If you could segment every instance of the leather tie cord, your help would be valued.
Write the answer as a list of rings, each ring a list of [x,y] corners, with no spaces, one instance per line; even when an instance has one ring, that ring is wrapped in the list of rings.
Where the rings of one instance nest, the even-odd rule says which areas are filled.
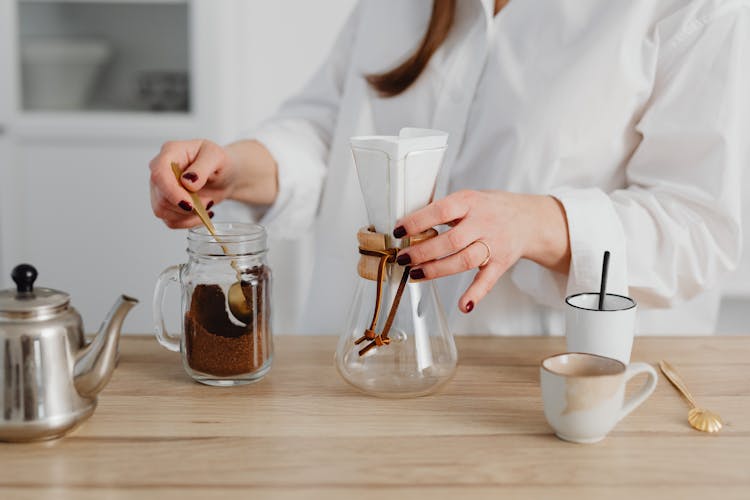
[[[375,332],[383,305],[383,283],[389,265],[395,262],[399,249],[387,247],[388,235],[376,232],[372,226],[360,228],[357,234],[359,245],[359,252],[361,256],[358,265],[358,272],[361,277],[368,280],[376,280],[376,300],[374,311],[368,328],[366,328],[363,335],[354,342],[356,346],[367,340],[371,342],[359,351],[359,355],[362,356],[374,347],[386,345],[390,343],[389,333],[395,320],[396,314],[406,286],[409,279],[410,266],[405,266],[398,286],[381,333]],[[437,231],[432,228],[409,238],[408,244],[413,245],[437,236]]]
[[[399,249],[391,248],[384,250],[368,250],[360,247],[358,252],[362,255],[380,258],[379,262],[377,279],[376,300],[375,308],[371,322],[370,327],[365,330],[364,335],[355,341],[357,345],[369,339],[372,342],[359,351],[359,355],[362,356],[371,349],[376,346],[386,345],[390,343],[389,332],[395,317],[400,301],[402,295],[409,277],[410,266],[405,266],[399,285],[388,315],[385,325],[381,334],[377,334],[375,331],[382,303],[382,283],[387,264],[395,261],[396,255]]]

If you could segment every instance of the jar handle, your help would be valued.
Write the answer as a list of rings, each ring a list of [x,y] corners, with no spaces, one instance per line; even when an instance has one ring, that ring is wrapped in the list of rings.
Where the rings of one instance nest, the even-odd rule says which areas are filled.
[[[180,265],[174,265],[165,269],[159,276],[155,285],[153,301],[153,316],[155,336],[160,344],[171,351],[180,352],[180,337],[174,337],[167,332],[166,325],[164,319],[163,308],[165,293],[170,283],[179,283],[179,276],[182,266]]]

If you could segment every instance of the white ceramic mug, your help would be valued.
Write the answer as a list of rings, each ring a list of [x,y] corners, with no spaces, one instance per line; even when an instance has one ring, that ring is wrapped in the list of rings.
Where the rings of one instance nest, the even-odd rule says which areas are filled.
[[[647,399],[654,391],[657,381],[657,374],[654,368],[648,364],[639,362],[633,363],[628,366],[618,360],[586,353],[564,353],[551,356],[543,360],[540,368],[541,386],[545,417],[559,438],[568,441],[580,443],[594,443],[600,441],[613,429],[615,425]],[[627,401],[624,401],[625,387],[628,380],[641,373],[648,373],[648,378],[641,390]]]
[[[636,327],[636,318],[637,306],[635,301],[629,297],[613,294],[605,294],[603,309],[598,310],[599,293],[582,293],[566,297],[566,324],[565,328],[567,351],[589,353],[616,359],[626,364],[630,362],[631,353]]]

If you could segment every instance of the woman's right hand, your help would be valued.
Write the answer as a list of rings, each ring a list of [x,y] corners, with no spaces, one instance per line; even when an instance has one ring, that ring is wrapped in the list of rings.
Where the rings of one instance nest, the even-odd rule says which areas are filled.
[[[170,141],[163,145],[160,152],[150,163],[151,175],[150,179],[151,201],[154,214],[162,219],[169,228],[189,228],[200,224],[200,220],[193,213],[189,194],[185,190],[198,193],[203,204],[208,209],[227,198],[256,205],[270,205],[275,200],[278,191],[277,166],[269,151],[259,142],[252,140],[241,141],[222,147],[208,140]],[[183,171],[178,184],[171,167],[171,162],[176,162]]]
[[[158,155],[152,159],[149,166],[151,171],[150,182],[151,201],[154,214],[163,220],[169,228],[188,228],[200,224],[200,220],[192,211],[192,203],[188,191],[199,192],[199,197],[206,208],[210,209],[214,204],[230,197],[233,184],[234,169],[229,156],[224,148],[208,140],[170,141],[163,145]],[[171,167],[172,162],[178,163],[183,173],[178,184]]]

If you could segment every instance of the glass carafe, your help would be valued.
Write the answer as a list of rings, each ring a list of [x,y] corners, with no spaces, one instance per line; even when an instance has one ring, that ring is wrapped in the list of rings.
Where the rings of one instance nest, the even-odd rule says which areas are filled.
[[[391,235],[396,220],[431,202],[437,175],[446,149],[447,135],[439,131],[418,129],[402,129],[398,137],[380,136],[352,138],[351,142],[356,166],[371,225],[358,232],[360,259],[357,271],[359,278],[344,330],[339,337],[335,359],[338,371],[346,381],[367,394],[385,397],[412,397],[432,393],[450,379],[455,370],[457,359],[456,347],[432,281],[416,281],[409,278],[409,267],[394,263],[397,250],[437,235],[433,229],[418,236],[399,240]]]

